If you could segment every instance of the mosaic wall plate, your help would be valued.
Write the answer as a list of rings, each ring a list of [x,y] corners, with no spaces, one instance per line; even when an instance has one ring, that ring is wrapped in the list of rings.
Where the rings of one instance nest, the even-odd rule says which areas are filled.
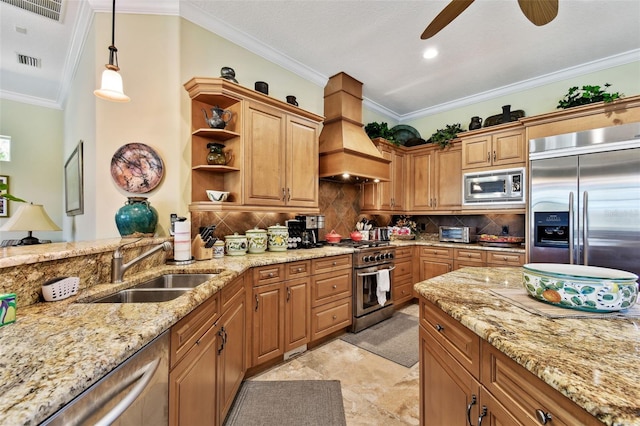
[[[112,158],[111,163],[111,175],[117,185],[124,190],[133,193],[147,193],[154,189],[161,181],[164,173],[164,167],[161,157],[152,148],[145,144],[139,143],[129,143],[119,148]]]

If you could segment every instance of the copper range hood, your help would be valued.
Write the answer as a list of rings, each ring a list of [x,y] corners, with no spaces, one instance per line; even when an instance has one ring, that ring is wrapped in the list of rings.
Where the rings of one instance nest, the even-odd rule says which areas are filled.
[[[321,179],[339,182],[358,183],[364,183],[390,180],[389,160],[384,158],[364,130],[362,120],[362,83],[342,72],[329,78],[328,82],[324,90],[324,125],[319,138],[319,175]]]

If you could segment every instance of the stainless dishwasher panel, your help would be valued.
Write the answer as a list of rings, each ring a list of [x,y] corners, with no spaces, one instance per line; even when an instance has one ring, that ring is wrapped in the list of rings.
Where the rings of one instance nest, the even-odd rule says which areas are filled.
[[[168,373],[169,332],[166,331],[88,389],[43,423],[43,425],[108,425],[129,426],[152,425],[168,425]]]

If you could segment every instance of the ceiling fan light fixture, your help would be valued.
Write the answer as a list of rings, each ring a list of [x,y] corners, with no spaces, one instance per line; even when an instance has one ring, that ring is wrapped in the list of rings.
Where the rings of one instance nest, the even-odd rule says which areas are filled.
[[[129,102],[130,98],[123,92],[123,83],[121,75],[118,73],[119,69],[117,54],[117,49],[115,46],[115,0],[113,0],[112,17],[112,37],[111,44],[109,47],[109,62],[105,65],[106,69],[102,74],[101,84],[101,88],[94,91],[94,95],[105,100],[117,102]]]
[[[439,53],[437,49],[433,48],[427,48],[423,53],[423,58],[426,59],[431,59],[435,58],[438,54]]]

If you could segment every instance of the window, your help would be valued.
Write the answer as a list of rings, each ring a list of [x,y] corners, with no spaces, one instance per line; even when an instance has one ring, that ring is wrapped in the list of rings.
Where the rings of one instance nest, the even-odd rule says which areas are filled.
[[[10,155],[11,137],[9,136],[0,135],[0,161],[9,161],[11,160]]]

